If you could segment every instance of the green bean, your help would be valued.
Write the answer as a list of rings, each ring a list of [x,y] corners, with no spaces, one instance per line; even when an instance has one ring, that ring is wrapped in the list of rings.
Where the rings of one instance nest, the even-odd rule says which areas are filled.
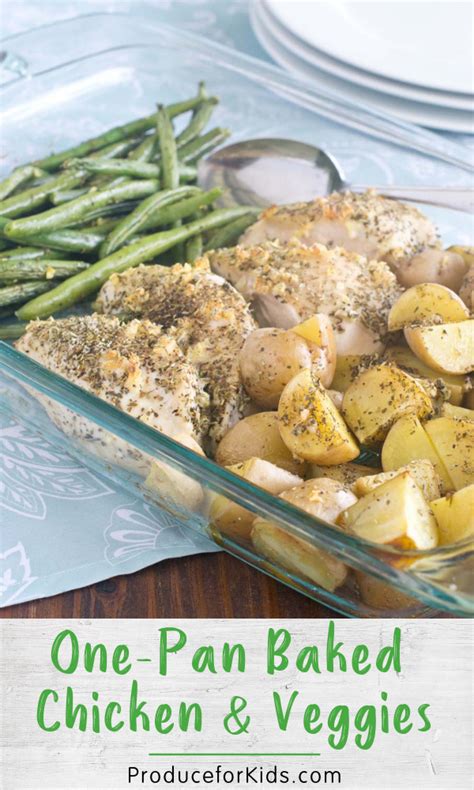
[[[128,158],[135,161],[142,162],[148,162],[151,158],[154,152],[155,147],[157,143],[157,138],[156,133],[145,137],[141,143],[129,153]]]
[[[2,307],[14,304],[23,303],[51,289],[52,285],[51,282],[35,280],[21,283],[21,284],[7,286],[0,289],[0,306]]]
[[[129,201],[123,201],[119,203],[103,206],[86,213],[80,221],[75,221],[68,224],[73,229],[79,228],[92,222],[111,217],[118,218],[133,211],[140,202],[136,200],[131,200]]]
[[[178,147],[183,146],[198,136],[209,122],[215,107],[218,102],[215,98],[204,100],[193,114],[188,126],[176,137],[176,144]]]
[[[18,339],[24,332],[29,322],[21,322],[17,321],[9,324],[0,324],[0,340]]]
[[[177,221],[193,214],[201,208],[209,205],[219,198],[223,192],[220,188],[215,188],[207,192],[202,192],[169,205],[164,205],[155,213],[150,215],[147,221],[141,227],[145,229],[153,229],[171,224]]]
[[[54,231],[36,236],[29,237],[29,242],[38,247],[56,250],[63,252],[69,252],[81,254],[92,253],[100,246],[106,235],[99,230],[90,231],[82,230],[68,230]]]
[[[24,165],[13,170],[9,176],[0,183],[0,200],[3,200],[9,196],[14,190],[35,178],[39,177],[42,171],[32,165]]]
[[[157,130],[159,139],[161,170],[161,184],[163,189],[176,189],[179,185],[179,175],[177,149],[174,134],[173,127],[166,110],[163,105],[158,105],[157,116]]]
[[[202,256],[203,248],[203,241],[202,234],[198,234],[186,242],[184,256],[185,262],[192,263],[198,258]]]
[[[7,223],[3,232],[9,238],[18,238],[41,234],[65,227],[88,216],[94,210],[126,200],[141,198],[153,193],[158,189],[158,180],[138,180],[99,190],[93,191],[68,203],[35,215]]]
[[[95,137],[63,151],[36,161],[33,165],[49,171],[55,170],[69,158],[86,156],[92,152],[130,137],[144,133],[156,125],[156,112],[150,115],[111,129]],[[166,109],[168,116],[171,118],[193,109],[203,101],[199,94],[196,97],[169,105]]]
[[[96,158],[96,157],[105,159],[114,158],[119,158],[128,154],[140,144],[141,144],[141,137],[131,137],[131,138],[120,141],[107,146],[94,153],[91,153],[90,158]]]
[[[61,254],[50,250],[37,248],[38,247],[15,247],[15,248],[1,252],[0,253],[0,264],[7,262],[9,263],[18,260],[33,260],[46,257],[51,258],[60,258]]]
[[[92,265],[86,270],[62,282],[47,294],[34,299],[19,309],[16,314],[19,319],[43,318],[62,310],[86,298],[98,290],[101,286],[113,273],[120,272],[144,262],[151,260],[158,255],[172,248],[177,244],[203,232],[227,223],[238,216],[249,211],[247,206],[230,209],[219,209],[187,225],[147,236],[121,249]]]
[[[44,204],[52,193],[58,190],[67,189],[74,187],[84,182],[88,176],[84,171],[76,171],[64,173],[38,186],[31,188],[0,202],[0,216],[11,218],[30,213],[32,210],[37,208]]]
[[[82,189],[60,190],[53,193],[50,197],[50,202],[55,206],[61,205],[69,202],[88,193],[90,190],[90,188],[86,188]]]
[[[253,223],[260,212],[258,208],[246,214],[239,217],[227,225],[217,229],[208,240],[204,248],[205,252],[211,250],[218,249],[223,247],[232,246],[236,243],[241,235],[249,225]]]
[[[90,264],[83,261],[42,258],[30,260],[19,260],[8,262],[0,260],[0,279],[4,282],[10,281],[15,282],[44,279],[49,280],[54,279],[64,279],[86,269]]]
[[[162,169],[159,164],[156,164],[128,159],[113,159],[103,160],[97,159],[86,158],[68,161],[68,167],[73,168],[77,167],[91,173],[126,176],[136,178],[160,178],[162,174]],[[180,164],[178,166],[178,174],[180,178],[184,178],[190,180],[196,177],[196,172],[195,168]]]
[[[179,158],[182,163],[192,165],[205,155],[218,146],[228,138],[230,134],[230,130],[220,127],[216,127],[205,134],[192,140],[188,143],[179,149]]]
[[[148,227],[147,223],[151,221],[157,211],[162,207],[175,202],[183,198],[201,192],[197,187],[179,187],[175,190],[166,190],[158,192],[142,201],[135,210],[118,223],[100,248],[100,257],[105,257],[124,245],[129,240],[131,236],[137,233],[143,228]]]

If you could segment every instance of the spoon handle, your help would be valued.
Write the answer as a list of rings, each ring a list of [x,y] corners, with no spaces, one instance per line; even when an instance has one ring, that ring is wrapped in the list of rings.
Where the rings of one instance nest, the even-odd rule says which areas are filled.
[[[412,202],[423,203],[430,205],[441,206],[468,213],[474,213],[474,190],[466,188],[446,187],[439,187],[381,186],[379,187],[372,187],[378,193],[386,197],[401,200]],[[370,187],[364,186],[354,186],[350,185],[350,190],[354,192],[361,192],[365,191]]]

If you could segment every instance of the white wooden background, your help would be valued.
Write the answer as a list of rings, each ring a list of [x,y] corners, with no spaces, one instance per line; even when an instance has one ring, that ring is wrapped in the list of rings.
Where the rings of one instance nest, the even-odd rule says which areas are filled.
[[[6,790],[88,789],[164,786],[127,784],[127,769],[130,764],[145,770],[169,768],[173,758],[149,758],[149,751],[182,752],[321,752],[320,758],[200,758],[174,759],[180,766],[210,767],[218,763],[235,769],[246,764],[275,765],[293,772],[305,767],[340,770],[343,788],[436,788],[440,790],[469,790],[472,786],[472,705],[473,699],[472,622],[459,620],[371,621],[336,621],[336,633],[348,649],[363,641],[375,652],[389,642],[394,625],[402,626],[402,672],[382,675],[375,670],[362,677],[349,673],[300,674],[293,667],[271,678],[265,672],[267,627],[287,627],[293,635],[294,649],[312,643],[325,645],[328,621],[202,620],[98,620],[90,621],[0,620],[1,671],[0,686],[2,695],[1,716],[2,766],[0,770],[0,786]],[[126,700],[132,678],[138,679],[141,696],[151,703],[189,701],[200,701],[204,712],[203,731],[166,735],[127,731],[91,734],[63,728],[50,734],[40,730],[36,723],[36,705],[40,690],[49,687],[61,693],[68,684],[74,687],[76,701],[88,701],[92,690],[98,690],[101,700]],[[348,704],[353,711],[364,704],[380,704],[380,691],[387,691],[390,708],[406,701],[414,710],[424,702],[430,703],[431,731],[384,735],[379,727],[374,746],[366,753],[354,746],[352,734],[344,751],[336,752],[327,745],[327,731],[314,736],[305,733],[300,716],[306,704],[317,702],[325,712],[337,704]],[[73,675],[60,674],[50,663],[50,648],[55,635],[65,627],[75,630],[82,642],[104,642],[110,649],[122,642],[129,645],[134,669],[124,677],[79,671]],[[203,644],[221,645],[226,641],[244,643],[247,653],[247,673],[196,674],[189,669],[192,650]],[[158,628],[165,626],[180,626],[188,635],[188,647],[172,660],[172,671],[166,679],[157,673]],[[252,719],[249,735],[232,737],[226,733],[221,723],[232,694],[242,694],[250,701],[247,711]],[[294,722],[287,733],[278,732],[273,711],[272,690],[289,695],[296,688],[301,693],[294,707]],[[153,663],[138,663],[137,658],[151,658]]]

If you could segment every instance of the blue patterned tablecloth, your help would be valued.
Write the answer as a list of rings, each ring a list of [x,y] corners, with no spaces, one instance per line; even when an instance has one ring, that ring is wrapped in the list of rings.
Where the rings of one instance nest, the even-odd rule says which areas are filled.
[[[0,606],[43,597],[83,586],[120,573],[129,573],[167,558],[214,550],[214,546],[204,538],[184,531],[160,512],[123,491],[111,489],[110,484],[88,470],[62,451],[0,412],[0,454],[1,462],[0,495]],[[6,36],[43,24],[94,11],[143,11],[171,24],[182,27],[264,59],[268,59],[255,37],[250,26],[247,0],[155,0],[151,2],[103,0],[3,0],[0,16],[1,35]],[[353,151],[354,168],[346,158],[346,170],[359,171],[361,155],[370,167],[386,168],[390,166],[374,149],[361,152]],[[426,172],[413,172],[414,183],[430,180],[433,184],[442,183],[443,168],[425,159]],[[458,225],[455,237],[462,243],[469,239]]]

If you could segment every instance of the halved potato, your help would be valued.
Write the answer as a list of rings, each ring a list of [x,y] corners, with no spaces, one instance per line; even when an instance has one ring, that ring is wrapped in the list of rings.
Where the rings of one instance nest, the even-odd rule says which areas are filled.
[[[461,256],[466,266],[474,265],[474,246],[458,245],[453,245],[448,248],[448,251],[453,252]]]
[[[361,571],[355,571],[355,576],[361,597],[364,603],[377,609],[386,610],[403,609],[410,608],[420,603],[415,599],[411,598],[399,590]]]
[[[326,552],[301,539],[288,534],[284,529],[259,517],[254,521],[251,536],[255,548],[264,556],[280,564],[290,571],[302,575],[328,590],[333,590],[345,581],[347,573],[346,566],[340,561],[332,557]],[[333,523],[345,507],[348,507],[357,501],[355,495],[338,482],[327,478],[307,481],[307,482],[282,494],[281,498],[300,508],[313,516]]]
[[[242,463],[227,467],[231,471],[248,481],[263,488],[272,494],[277,495],[304,482],[299,477],[267,461],[257,458],[252,458]],[[209,513],[209,519],[217,529],[232,537],[242,539],[249,538],[252,525],[255,518],[255,514],[222,495],[212,495]]]
[[[409,472],[403,472],[363,497],[354,505],[342,513],[338,520],[339,524],[364,539],[376,543],[393,545],[406,549],[430,549],[436,546],[438,542],[437,525],[429,506],[425,499],[421,490],[415,482]]]
[[[459,295],[468,308],[472,311],[474,310],[474,263],[472,263],[469,268],[464,277],[459,290]]]
[[[284,442],[295,457],[329,466],[352,460],[359,455],[359,449],[340,414],[317,377],[309,370],[304,370],[287,384],[280,399],[278,414],[280,434]]]
[[[337,352],[335,335],[333,329],[330,318],[325,314],[314,314],[312,317],[294,327],[289,331],[306,340],[312,356],[312,370],[313,374],[317,375],[324,387],[329,388],[333,380],[336,367]]]
[[[470,536],[474,536],[474,483],[448,496],[431,501],[430,505],[436,519],[438,525],[440,542],[441,545],[447,545],[458,542]]]
[[[216,452],[216,461],[223,466],[231,466],[245,461],[253,457],[257,457],[270,462],[292,473],[303,477],[305,473],[305,464],[294,457],[283,441],[280,434],[277,412],[260,412],[248,416],[236,423],[226,434],[221,441]]]
[[[378,363],[380,358],[379,355],[344,355],[338,354],[336,361],[336,369],[331,386],[335,389],[341,392],[345,392],[349,386],[357,377],[362,371]]]
[[[467,267],[463,257],[459,254],[450,250],[444,250],[435,246],[424,248],[421,252],[397,264],[396,273],[398,281],[406,288],[423,283],[439,283],[457,292],[464,276]]]
[[[406,340],[415,355],[433,369],[441,372],[461,375],[471,372],[474,368],[474,320],[465,320],[457,323],[441,324],[430,326],[419,326],[405,327],[404,332]]]
[[[463,400],[463,406],[467,408],[469,410],[474,410],[474,388],[469,390],[465,393]]]
[[[412,461],[396,470],[388,472],[384,472],[374,475],[364,476],[357,479],[353,487],[353,491],[358,497],[362,497],[402,472],[409,472],[414,480],[420,488],[426,500],[430,501],[440,496],[440,479],[431,461],[424,459],[420,459]]]
[[[382,364],[365,371],[348,387],[344,397],[342,413],[349,426],[362,444],[373,445],[384,439],[394,422],[407,413],[414,413],[421,417],[425,417],[433,413],[432,401],[420,384],[414,379],[394,365]]]
[[[430,460],[437,472],[441,481],[441,494],[454,489],[454,484],[436,450],[425,431],[420,421],[416,415],[406,415],[397,421],[390,430],[384,442],[381,455],[382,467],[385,472],[396,470],[414,460],[423,459]]]
[[[408,325],[429,319],[434,323],[440,319],[442,323],[456,322],[466,320],[469,316],[469,311],[463,301],[455,292],[444,286],[437,283],[421,283],[410,288],[403,293],[393,305],[388,316],[388,331],[397,331]]]
[[[354,483],[363,476],[368,475],[374,475],[378,470],[374,468],[360,464],[351,463],[347,463],[335,466],[327,467],[314,464],[310,464],[307,475],[308,479],[312,479],[324,477],[332,479],[337,481],[344,485],[349,489],[354,490]]]
[[[450,393],[449,401],[455,405],[460,405],[462,401],[463,395],[468,386],[468,378],[465,376],[457,376],[447,373],[441,373],[432,369],[425,364],[407,347],[397,345],[387,349],[385,353],[385,357],[388,361],[392,361],[399,367],[410,375],[417,377],[422,377],[434,382],[441,379],[446,386]]]
[[[441,459],[453,483],[453,488],[457,491],[474,482],[474,423],[468,420],[445,417],[429,420],[424,426],[425,430],[437,453]]]
[[[270,522],[259,519],[255,519],[251,534],[252,542],[257,552],[264,557],[280,565],[290,572],[308,579],[315,584],[327,590],[332,591],[343,584],[347,576],[347,568],[343,563],[326,552],[286,532],[281,528]]]
[[[459,419],[466,419],[474,422],[474,413],[472,409],[459,406],[452,405],[451,403],[443,403],[441,407],[441,416],[451,417]]]

